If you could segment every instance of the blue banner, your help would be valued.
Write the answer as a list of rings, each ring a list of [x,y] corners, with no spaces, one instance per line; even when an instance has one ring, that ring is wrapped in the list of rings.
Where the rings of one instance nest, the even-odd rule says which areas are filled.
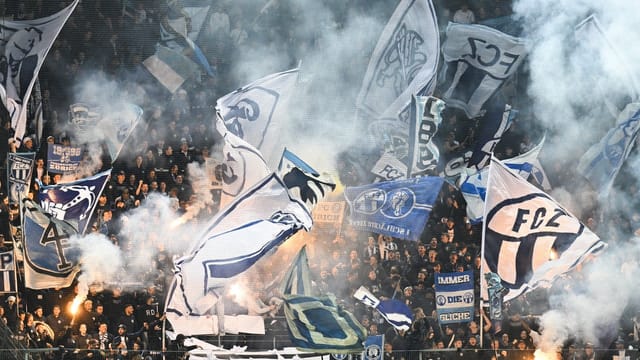
[[[93,211],[109,177],[111,169],[88,178],[69,183],[46,186],[41,187],[37,197],[40,205],[45,211],[58,219],[68,221],[80,234],[84,234]]]
[[[435,201],[442,185],[443,179],[439,177],[420,177],[406,180],[386,181],[358,187],[350,187],[345,189],[345,197],[351,208],[350,223],[358,229],[410,240],[418,240],[428,219]]]
[[[82,158],[82,147],[65,146],[54,144],[48,146],[47,170],[51,172],[65,174],[75,172],[79,166]]]
[[[381,360],[384,354],[384,335],[377,335],[373,336],[368,336],[365,342],[364,359],[367,360]]]
[[[473,320],[475,299],[474,294],[474,280],[473,271],[464,271],[466,272],[446,273],[435,273],[436,308],[440,324],[467,322]]]

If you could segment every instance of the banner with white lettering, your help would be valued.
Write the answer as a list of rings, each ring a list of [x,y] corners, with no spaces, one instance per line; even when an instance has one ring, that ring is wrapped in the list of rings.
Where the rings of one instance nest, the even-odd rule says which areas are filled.
[[[345,202],[341,201],[332,202],[326,201],[328,202],[319,202],[313,210],[312,215],[313,220],[314,224],[331,224],[338,227],[342,225],[344,216]]]
[[[13,251],[8,251],[0,253],[0,273],[1,277],[0,286],[0,293],[15,293],[16,291],[15,264]]]
[[[82,148],[75,146],[65,146],[56,144],[48,145],[47,170],[54,173],[66,174],[75,172],[79,167],[82,157]]]
[[[19,203],[20,200],[28,196],[29,188],[31,183],[34,159],[35,159],[35,153],[9,153],[7,159],[7,179],[9,187],[9,201],[14,204]]]
[[[514,74],[526,56],[526,43],[524,39],[511,36],[489,27],[475,24],[467,24],[449,23],[446,33],[446,40],[443,44],[442,52],[446,65],[443,69],[445,81],[441,87],[447,105],[462,109],[470,119],[481,115],[481,111],[484,104],[510,76]]]
[[[440,324],[468,322],[474,319],[474,305],[475,301],[474,292],[474,282],[473,271],[464,271],[466,272],[444,273],[435,273],[436,308],[439,322]]]
[[[352,226],[365,231],[370,231],[404,239],[417,240],[422,232],[444,180],[439,177],[426,176],[406,180],[386,181],[355,187],[347,187],[344,192],[346,199],[350,206],[351,212],[349,220]]]

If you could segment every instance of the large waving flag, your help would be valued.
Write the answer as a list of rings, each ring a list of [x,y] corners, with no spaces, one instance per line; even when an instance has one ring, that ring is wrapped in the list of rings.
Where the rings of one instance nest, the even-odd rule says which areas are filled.
[[[510,170],[500,161],[493,159],[489,168],[489,175],[484,222],[484,233],[482,247],[482,262],[483,274],[496,273],[507,290],[503,301],[508,301],[541,285],[548,285],[559,276],[570,271],[590,256],[603,250],[606,246],[596,235],[552,198]],[[486,284],[483,280],[483,297],[486,301]]]
[[[271,161],[277,161],[279,154],[281,147],[278,142],[280,130],[288,117],[288,105],[295,92],[298,81],[298,68],[288,71],[272,74],[255,81],[218,99],[216,107],[223,119],[227,129],[237,136],[260,150],[268,164],[272,165]]]
[[[308,164],[292,152],[285,148],[282,155],[278,168],[278,173],[293,196],[305,203],[310,210],[317,206],[318,202],[335,189],[336,185],[332,180],[322,175]]]
[[[302,228],[309,230],[312,223],[311,215],[304,204],[291,197],[282,180],[273,173],[238,197],[213,218],[204,233],[194,244],[185,256],[175,261],[176,274],[167,298],[166,308],[167,318],[177,333],[189,333],[189,321],[210,317],[211,310],[222,294],[225,286],[231,279],[245,271],[260,259]]]
[[[64,220],[72,225],[79,234],[84,234],[89,224],[89,221],[97,203],[99,197],[103,190],[112,170],[108,170],[90,177],[84,178],[73,182],[46,186],[41,186],[37,197],[41,207],[48,213],[52,215],[57,219]]]
[[[362,186],[345,188],[345,197],[351,208],[350,223],[357,228],[365,231],[369,231],[400,238],[412,240],[419,239],[444,180],[439,177],[427,176],[404,180],[386,181]]]
[[[481,171],[476,171],[471,168],[467,170],[474,171],[470,174],[463,173],[461,180],[460,190],[467,204],[467,217],[473,223],[477,223],[482,222],[487,188],[488,168],[484,167]],[[538,156],[545,142],[544,136],[540,143],[526,153],[503,161],[505,165],[526,180],[531,174],[539,184],[543,184],[546,177],[541,174],[545,174],[539,165]]]
[[[22,204],[22,226],[24,234],[24,241],[23,245],[25,274],[25,287],[33,289],[62,288],[70,286],[80,269],[79,262],[79,253],[70,248],[69,239],[78,234],[77,229],[66,221],[57,219],[43,210],[37,203],[29,199],[23,199]]]
[[[103,142],[107,145],[112,161],[117,159],[125,143],[135,128],[142,117],[144,111],[139,106],[130,103],[126,103],[114,110],[104,114],[100,106],[94,106],[83,103],[75,103],[70,106],[70,122],[74,129],[74,133],[78,139],[80,143]]]
[[[335,297],[331,294],[320,296],[312,296],[311,278],[306,251],[306,247],[303,247],[296,257],[285,275],[281,291],[284,297],[284,309],[291,341],[299,350],[320,353],[344,353],[362,351],[364,342],[366,338],[366,331],[353,315],[338,305]]]
[[[354,293],[354,297],[364,303],[364,304],[377,310],[384,319],[396,329],[406,331],[410,329],[413,319],[413,315],[411,310],[404,302],[394,299],[380,300],[367,289],[363,285]]]
[[[401,0],[384,29],[372,54],[357,100],[357,107],[360,118],[369,120],[392,119],[401,120],[413,94],[431,95],[435,86],[435,81],[440,49],[439,36],[436,14],[431,0]]]
[[[442,86],[443,98],[447,103],[447,105],[462,109],[470,119],[480,116],[483,105],[498,89],[504,81],[516,72],[526,55],[526,45],[524,40],[505,34],[487,26],[449,23],[446,33],[446,39],[443,45],[442,52],[446,63],[444,84]]]
[[[35,158],[35,153],[7,153],[7,179],[9,191],[9,201],[14,204],[18,204],[22,199],[27,198],[30,189],[32,177],[33,166]]]
[[[592,185],[598,193],[600,198],[605,198],[608,194],[621,167],[632,149],[640,129],[640,103],[629,103],[618,117],[617,124],[607,132],[600,141],[589,148],[580,159],[577,169]]]
[[[5,62],[0,71],[0,96],[11,117],[11,125],[15,132],[14,136],[19,146],[26,131],[27,111],[27,104],[40,69],[50,48],[70,15],[78,4],[80,0],[75,0],[68,6],[57,13],[45,18],[17,21],[4,20],[0,24],[2,39],[0,43],[0,51]]]

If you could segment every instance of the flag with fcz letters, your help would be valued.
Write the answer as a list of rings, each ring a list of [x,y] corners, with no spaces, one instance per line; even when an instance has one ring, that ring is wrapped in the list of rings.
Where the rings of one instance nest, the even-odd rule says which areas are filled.
[[[464,111],[469,118],[474,118],[480,115],[483,105],[498,89],[505,81],[516,72],[526,55],[526,49],[524,40],[503,33],[487,26],[449,23],[446,32],[446,39],[443,45],[442,52],[446,63],[443,69],[445,73],[444,82],[440,87],[447,105],[459,108]]]
[[[492,158],[489,174],[484,221],[485,228],[482,246],[483,274],[494,273],[500,277],[503,286],[508,290],[504,297],[504,301],[508,301],[540,285],[547,285],[559,276],[572,270],[591,255],[596,254],[605,248],[606,244],[574,216],[548,195],[523,179],[498,160]],[[486,282],[482,279],[483,297],[486,301]]]

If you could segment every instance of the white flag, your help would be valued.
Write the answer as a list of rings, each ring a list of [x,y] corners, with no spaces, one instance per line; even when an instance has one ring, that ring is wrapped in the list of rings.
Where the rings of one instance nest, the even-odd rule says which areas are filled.
[[[184,321],[184,317],[198,318],[211,316],[210,310],[222,293],[225,286],[231,279],[245,271],[263,256],[270,252],[302,228],[309,229],[312,223],[311,216],[303,203],[291,198],[282,180],[272,174],[241,195],[212,219],[204,233],[185,256],[175,261],[176,274],[167,298],[166,308],[167,318],[178,333],[189,333],[189,329],[178,327],[189,323]]]
[[[270,166],[274,167],[279,158],[282,147],[279,140],[289,115],[288,106],[291,99],[295,93],[299,72],[297,68],[287,71],[269,75],[224,96],[218,99],[216,107],[223,119],[227,129],[234,134],[259,150]]]
[[[442,51],[445,62],[445,82],[442,89],[444,93],[443,98],[448,105],[462,109],[470,119],[481,115],[482,106],[491,97],[504,81],[516,72],[526,55],[526,45],[523,39],[508,35],[487,26],[449,23]]]
[[[503,301],[508,301],[541,285],[548,285],[561,275],[570,271],[591,255],[603,250],[606,246],[597,236],[568,211],[548,195],[508,169],[502,162],[493,158],[489,170],[482,250],[483,274],[496,273],[507,291]],[[482,293],[486,300],[486,291]],[[485,281],[482,286],[486,290]]]
[[[40,69],[50,48],[67,20],[80,0],[76,0],[59,12],[50,16],[38,19],[18,21],[3,20],[0,24],[2,39],[0,43],[0,52],[3,58],[3,65],[0,71],[0,96],[11,117],[11,125],[15,132],[14,138],[19,146],[26,130],[27,112],[26,106]]]
[[[408,124],[406,113],[412,94],[429,95],[433,92],[438,64],[440,47],[436,14],[431,0],[401,0],[383,31],[372,54],[357,100],[357,107],[360,117],[371,120],[390,119],[399,119]]]

